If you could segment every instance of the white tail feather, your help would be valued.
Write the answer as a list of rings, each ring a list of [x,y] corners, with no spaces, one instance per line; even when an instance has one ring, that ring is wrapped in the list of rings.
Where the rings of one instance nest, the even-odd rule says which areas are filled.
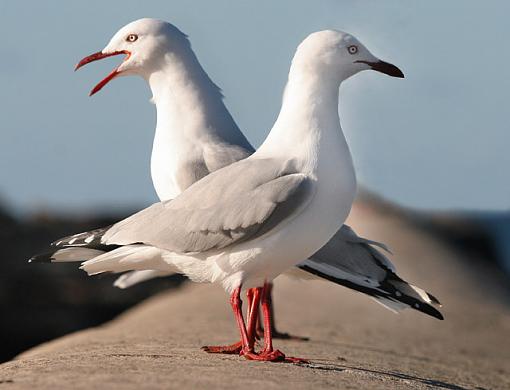
[[[122,275],[114,281],[114,286],[119,288],[124,289],[131,287],[139,283],[152,279],[171,275],[173,272],[162,271],[154,270],[142,270],[140,271],[133,271],[126,273]]]
[[[51,255],[51,262],[68,262],[85,261],[104,254],[104,252],[99,250],[82,247],[69,247],[60,249]]]
[[[169,266],[162,258],[162,251],[158,248],[142,245],[130,245],[123,246],[94,258],[83,263],[80,268],[86,271],[89,275],[93,275],[106,272],[120,273],[128,271],[139,270],[156,269],[161,268],[167,271]]]
[[[410,307],[410,306],[406,304],[401,302],[395,301],[382,297],[371,297],[373,300],[394,313],[397,314],[401,311],[405,309]]]

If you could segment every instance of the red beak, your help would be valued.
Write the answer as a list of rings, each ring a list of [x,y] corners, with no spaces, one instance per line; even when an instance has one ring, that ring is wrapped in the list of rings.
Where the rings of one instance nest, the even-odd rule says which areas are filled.
[[[87,64],[101,59],[122,54],[125,54],[126,56],[123,61],[123,62],[127,60],[132,53],[126,50],[121,51],[117,51],[110,53],[97,52],[86,57],[81,60],[75,67],[75,71]],[[119,65],[94,87],[90,92],[89,96],[91,96],[102,89],[106,84],[117,76],[120,72],[118,70]]]

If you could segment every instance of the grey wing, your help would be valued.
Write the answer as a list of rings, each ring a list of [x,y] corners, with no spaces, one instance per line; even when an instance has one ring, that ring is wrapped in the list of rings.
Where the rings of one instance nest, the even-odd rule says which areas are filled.
[[[349,226],[344,224],[340,229],[337,234],[341,237],[346,241],[354,243],[365,244],[376,246],[382,249],[392,255],[392,252],[386,244],[376,241],[364,238],[357,235],[353,229]]]
[[[186,189],[190,186],[204,177],[210,174],[210,172],[203,160],[189,160],[181,163],[176,172],[175,182],[182,191]]]
[[[335,235],[336,238],[349,243],[355,244],[359,244],[358,247],[363,248],[373,256],[376,256],[378,260],[386,267],[395,273],[396,271],[395,267],[388,258],[374,248],[374,246],[379,248],[390,254],[393,254],[389,247],[386,244],[359,236],[357,234],[350,226],[344,224]]]
[[[442,320],[442,314],[433,306],[440,305],[438,300],[433,295],[418,287],[410,284],[398,276],[392,263],[379,251],[373,245],[386,249],[385,245],[359,237],[350,227],[344,224],[334,237],[322,248],[309,259],[297,265],[301,270],[368,295],[384,306],[395,312],[407,308],[412,308]]]
[[[217,170],[230,165],[234,163],[245,159],[253,153],[253,149],[249,149],[233,144],[222,142],[207,144],[203,150],[203,157],[205,164],[210,172],[213,172]]]
[[[359,237],[348,225],[343,225],[330,241],[306,261],[308,265],[314,268],[327,268],[331,267],[336,273],[344,273],[349,276],[349,279],[358,278],[366,282],[373,283],[384,279],[387,271],[395,272],[395,267],[385,255],[372,246],[375,245],[387,250],[386,245]]]
[[[257,236],[266,232],[301,209],[310,200],[315,188],[314,181],[307,176],[292,169],[291,165],[272,160],[248,159],[231,165],[213,173],[191,186],[174,200],[158,203],[116,224],[106,232],[102,239],[106,244],[126,245],[136,243],[142,243],[177,252],[200,252],[215,248],[222,248]]]
[[[179,187],[183,190],[187,188],[204,177],[217,170],[246,158],[252,153],[252,150],[248,150],[239,146],[223,143],[213,143],[204,146],[202,158],[196,159],[191,159],[182,163],[180,167],[176,170],[177,174],[175,179]]]

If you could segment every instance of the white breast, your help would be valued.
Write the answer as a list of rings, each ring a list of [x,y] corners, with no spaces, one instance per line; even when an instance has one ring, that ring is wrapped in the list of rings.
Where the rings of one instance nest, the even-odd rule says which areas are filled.
[[[159,126],[156,130],[151,158],[151,175],[154,187],[158,196],[161,201],[172,199],[179,195],[186,188],[182,188],[177,179],[179,169],[184,169],[186,161],[199,161],[202,157],[202,151],[198,142],[192,143],[186,139],[178,132],[173,132]]]
[[[317,178],[316,191],[310,202],[302,212],[288,221],[283,223],[265,236],[240,245],[229,256],[231,266],[230,275],[225,272],[223,283],[227,289],[234,287],[239,281],[240,273],[242,273],[243,285],[247,288],[261,285],[266,280],[271,280],[289,268],[306,259],[327,243],[345,221],[350,211],[356,190],[356,180],[350,153],[340,129],[331,136],[323,133],[311,176]]]
[[[151,175],[154,187],[158,196],[162,201],[172,199],[179,195],[182,191],[176,183],[175,168],[177,165],[176,155],[162,147],[155,139],[151,160]]]

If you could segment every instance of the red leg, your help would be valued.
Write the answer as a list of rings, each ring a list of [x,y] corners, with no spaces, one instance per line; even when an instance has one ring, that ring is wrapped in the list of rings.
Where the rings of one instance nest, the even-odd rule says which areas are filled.
[[[307,363],[309,362],[305,359],[290,357],[286,357],[285,354],[280,351],[273,348],[272,339],[272,334],[271,319],[272,315],[270,293],[271,295],[271,286],[269,283],[265,283],[262,291],[261,304],[264,321],[264,350],[259,355],[252,352],[243,353],[247,359],[253,360],[257,360],[279,362]]]
[[[268,282],[269,288],[270,312],[270,320],[271,318],[270,324],[273,338],[280,339],[284,339],[304,341],[308,341],[309,339],[308,337],[298,336],[292,335],[285,332],[281,332],[276,329],[275,322],[274,307],[274,303],[272,298],[272,294],[273,284]],[[261,324],[260,319],[263,316],[259,316],[259,321],[257,323],[257,327],[256,334],[262,338],[264,334],[264,330]]]
[[[250,343],[253,348],[255,341],[255,332],[257,321],[258,323],[259,306],[263,288],[252,288],[247,291],[248,301],[249,299],[248,314],[248,322],[247,331]]]
[[[231,306],[235,316],[239,331],[241,336],[242,348],[241,352],[249,353],[253,351],[253,346],[248,336],[247,330],[243,316],[242,309],[242,301],[240,297],[241,287],[237,287],[233,292],[230,299]]]
[[[247,289],[248,307],[247,313],[248,323],[247,331],[248,339],[249,343],[253,349],[254,344],[255,340],[255,325],[258,319],[258,310],[262,289],[260,288]],[[239,342],[226,346],[206,346],[202,347],[203,350],[209,353],[238,354],[241,353],[243,345],[241,340]]]
[[[255,334],[258,340],[259,339],[264,337],[264,328],[262,325],[263,318],[262,313],[261,311],[257,317]],[[261,309],[257,308],[258,311]]]

